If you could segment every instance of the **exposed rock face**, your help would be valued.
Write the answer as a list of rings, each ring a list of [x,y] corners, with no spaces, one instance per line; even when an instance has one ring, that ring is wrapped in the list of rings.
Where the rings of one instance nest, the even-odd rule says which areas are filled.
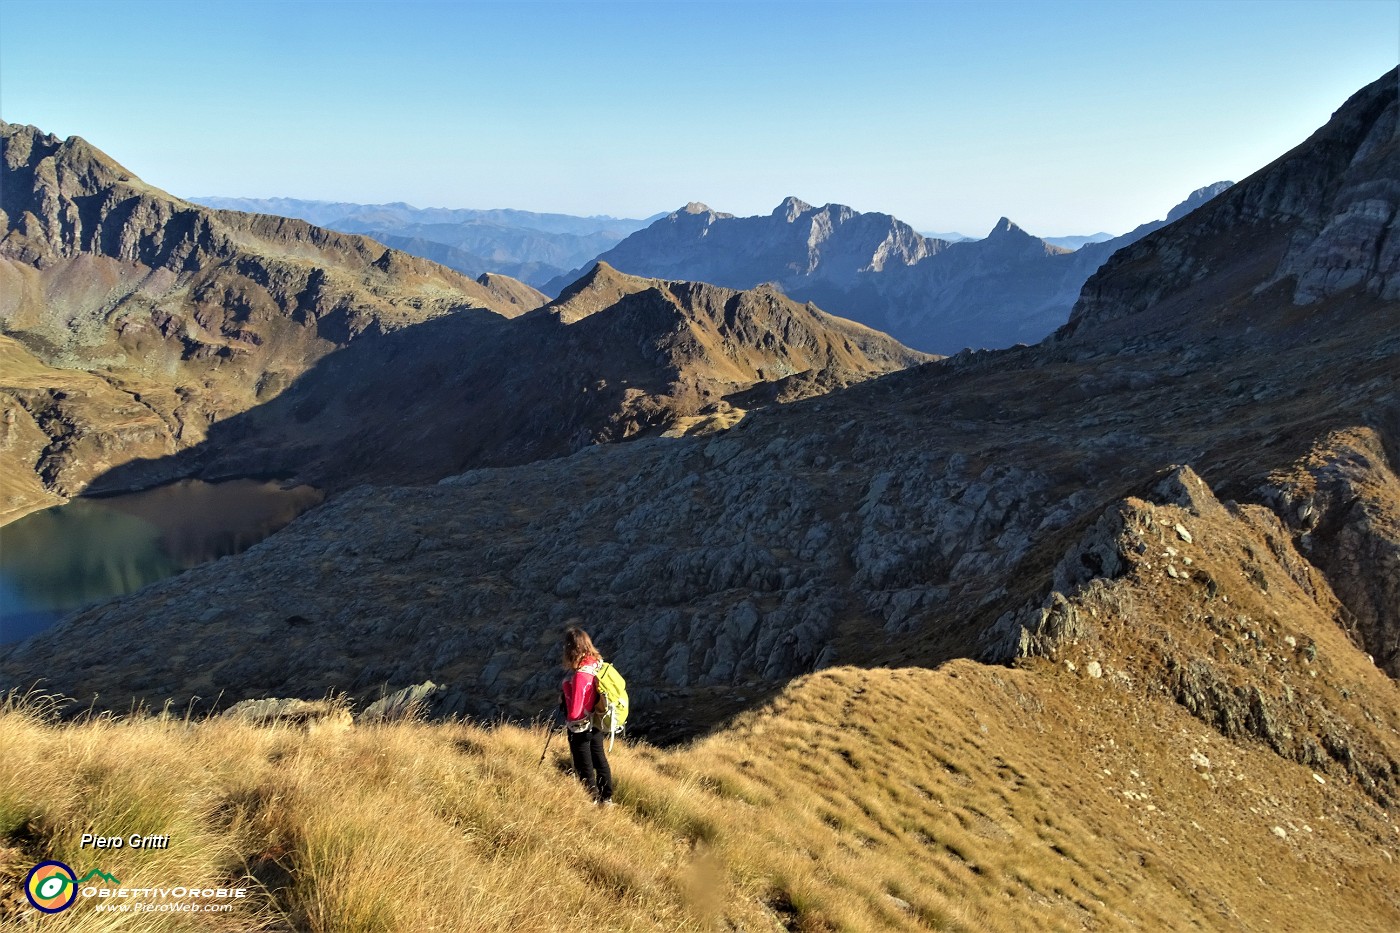
[[[274,397],[324,355],[358,340],[473,307],[513,316],[533,306],[527,286],[484,285],[421,259],[391,250],[362,237],[339,234],[284,218],[213,211],[186,203],[149,186],[81,139],[58,140],[31,127],[2,124],[0,133],[0,325],[24,366],[5,372],[2,401],[19,431],[43,438],[37,458],[31,444],[3,449],[5,472],[34,475],[34,481],[8,489],[0,513],[8,517],[83,490],[94,477],[134,457],[157,457],[199,442],[212,422]]]
[[[1359,660],[1340,625],[1342,609],[1331,594],[1327,579],[1294,549],[1278,516],[1259,506],[1220,503],[1190,468],[1177,468],[1161,481],[1147,484],[1145,499],[1133,495],[1113,504],[1056,565],[1051,592],[1041,601],[1004,614],[984,637],[991,655],[1038,656],[1121,683],[1126,690],[1143,688],[1165,694],[1228,738],[1256,740],[1313,770],[1346,775],[1386,807],[1400,803],[1400,763],[1392,759],[1377,721],[1365,706],[1345,702]],[[1385,703],[1385,689],[1367,699]]]
[[[999,347],[1036,342],[1064,323],[1084,281],[1115,250],[1165,225],[1163,221],[1146,224],[1126,235],[1071,252],[1027,233],[1003,217],[984,240],[955,243],[924,237],[891,215],[858,212],[842,205],[812,206],[790,196],[767,217],[738,218],[692,203],[633,235],[598,257],[624,271],[641,275],[700,280],[742,289],[772,281],[794,296],[890,333],[905,344],[933,352],[952,353],[964,347]],[[1174,220],[1229,185],[1221,183],[1200,190],[1172,211]],[[562,289],[582,272],[582,268],[549,282],[545,291]]]
[[[1157,305],[1209,278],[1215,280],[1207,303],[1237,300],[1242,289],[1264,291],[1283,284],[1295,305],[1308,305],[1352,290],[1388,302],[1398,297],[1396,271],[1400,266],[1400,247],[1393,233],[1396,207],[1400,200],[1400,156],[1397,152],[1396,76],[1393,72],[1357,93],[1310,139],[1178,223],[1173,237],[1151,237],[1119,252],[1086,285],[1067,326],[1071,331],[1084,325],[1123,321],[1147,310],[1159,315]]]
[[[913,263],[946,247],[947,243],[922,237],[909,226],[886,214],[862,214],[840,204],[816,208],[790,196],[767,217],[739,218],[694,202],[658,221],[597,258],[633,274],[730,284],[742,281],[746,287],[773,280],[785,286],[815,276],[825,281],[853,286],[863,270],[878,271],[892,265]],[[550,283],[546,290],[564,288],[585,270],[581,268]]]
[[[1318,563],[1347,611],[1346,627],[1354,632],[1359,642],[1392,677],[1400,677],[1400,507],[1400,484],[1374,429],[1360,429],[1335,433],[1319,441],[1305,461],[1274,476],[1258,492],[1294,534],[1299,550]]]

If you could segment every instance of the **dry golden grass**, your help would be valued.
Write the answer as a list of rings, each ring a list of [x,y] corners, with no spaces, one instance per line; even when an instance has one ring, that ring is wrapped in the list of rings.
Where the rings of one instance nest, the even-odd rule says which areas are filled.
[[[1379,809],[1342,781],[1322,783],[1259,746],[1229,743],[1170,703],[1156,703],[1044,663],[1014,671],[959,662],[938,671],[834,669],[798,681],[766,707],[745,714],[712,736],[675,751],[621,744],[613,752],[619,806],[599,811],[566,772],[567,746],[556,739],[542,767],[543,729],[407,723],[318,732],[161,718],[56,725],[23,704],[0,714],[0,925],[38,917],[18,892],[25,872],[40,859],[57,858],[81,873],[100,866],[127,886],[248,886],[254,895],[227,914],[145,914],[140,930],[251,929],[330,931],[513,930],[987,930],[1161,929],[1392,930],[1400,927],[1400,837]],[[132,930],[131,918],[99,912],[85,900],[42,924],[61,930]],[[168,851],[78,850],[85,833],[170,833]],[[1202,781],[1188,756],[1204,750],[1219,781]],[[1285,840],[1271,832],[1277,823],[1294,827]]]

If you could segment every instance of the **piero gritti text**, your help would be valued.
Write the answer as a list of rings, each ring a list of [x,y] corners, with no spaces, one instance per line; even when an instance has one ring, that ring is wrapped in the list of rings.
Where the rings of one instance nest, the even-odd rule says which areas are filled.
[[[92,833],[83,833],[80,838],[79,848],[106,849],[168,849],[170,844],[170,836],[166,834],[149,834],[133,833],[125,837],[118,835],[103,835]]]

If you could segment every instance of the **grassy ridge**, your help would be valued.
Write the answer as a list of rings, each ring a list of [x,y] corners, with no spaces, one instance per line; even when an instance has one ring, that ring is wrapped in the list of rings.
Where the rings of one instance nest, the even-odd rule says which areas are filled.
[[[937,671],[836,669],[811,676],[713,736],[677,750],[618,745],[613,754],[620,806],[600,812],[567,773],[567,746],[556,739],[542,767],[543,729],[412,723],[314,731],[156,718],[57,725],[29,706],[0,713],[0,925],[37,917],[18,891],[24,875],[40,858],[59,858],[81,873],[100,866],[128,887],[247,885],[254,895],[227,914],[100,914],[89,901],[41,921],[49,929],[394,931],[445,930],[825,930],[1332,929],[1342,916],[1351,930],[1400,928],[1396,863],[1400,842],[1377,809],[1348,786],[1325,784],[1259,747],[1230,744],[1173,706],[1153,706],[1045,664],[1009,671],[960,662]],[[169,850],[78,850],[82,834],[170,833]],[[1206,786],[1188,758],[1203,749],[1222,779]],[[1126,716],[1137,717],[1133,743],[1122,741]],[[1295,827],[1283,840],[1271,831],[1276,821]]]

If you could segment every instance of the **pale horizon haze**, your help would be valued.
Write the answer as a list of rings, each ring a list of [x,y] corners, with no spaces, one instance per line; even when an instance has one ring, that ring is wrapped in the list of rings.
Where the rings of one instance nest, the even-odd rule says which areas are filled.
[[[179,196],[276,197],[644,217],[695,201],[738,215],[769,213],[784,196],[892,214],[922,230],[983,236],[1003,214],[1038,236],[1123,232],[1165,213],[1194,189],[1222,179],[1239,181],[1304,140],[1350,96],[1400,62],[1400,0],[1309,2],[668,3],[46,2],[0,1],[0,117],[62,136],[80,135],[150,183]]]

